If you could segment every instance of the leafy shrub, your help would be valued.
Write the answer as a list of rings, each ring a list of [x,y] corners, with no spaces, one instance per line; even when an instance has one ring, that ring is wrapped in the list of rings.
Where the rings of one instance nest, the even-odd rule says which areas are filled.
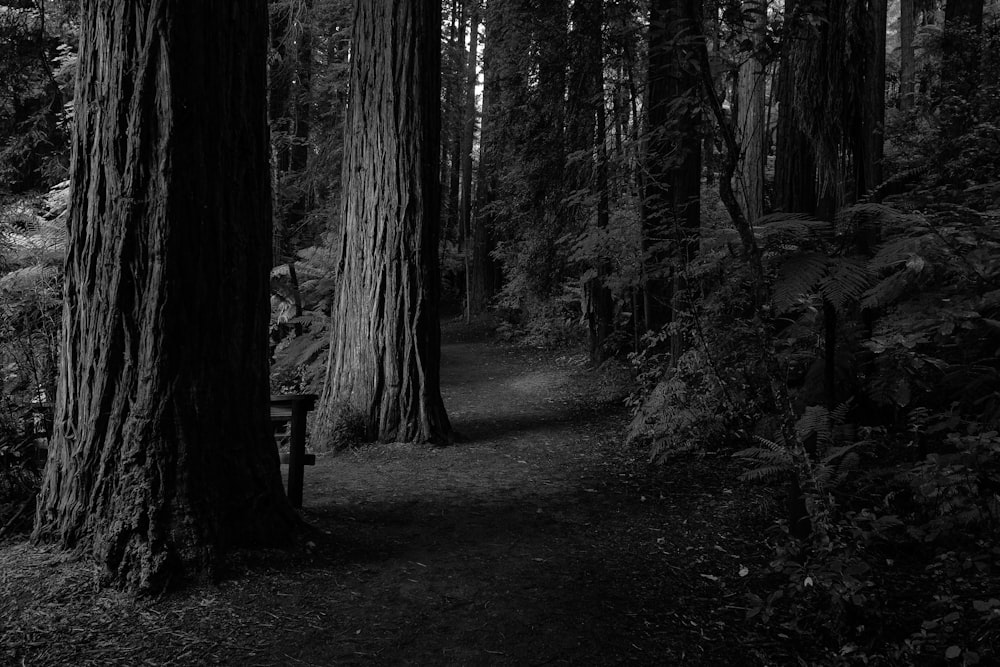
[[[676,365],[668,371],[666,377],[655,382],[650,390],[643,392],[642,398],[632,397],[633,417],[628,428],[628,441],[649,443],[651,460],[662,461],[671,455],[694,450],[716,449],[720,443],[726,441],[731,425],[727,423],[725,417],[731,410],[721,382],[713,372],[703,353],[697,349],[688,349],[679,359]],[[660,361],[644,371],[646,377],[640,376],[640,382],[651,383],[650,373],[657,375],[664,362]],[[647,360],[640,355],[636,361],[642,367]]]
[[[367,424],[367,416],[349,405],[338,405],[333,413],[334,419],[330,434],[329,445],[333,451],[340,451],[359,446],[368,441]]]

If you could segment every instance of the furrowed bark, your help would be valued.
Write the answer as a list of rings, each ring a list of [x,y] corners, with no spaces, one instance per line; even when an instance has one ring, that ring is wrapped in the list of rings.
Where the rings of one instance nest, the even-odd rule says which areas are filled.
[[[352,96],[347,113],[343,178],[343,220],[329,364],[313,440],[320,446],[330,443],[338,420],[352,413],[364,421],[367,440],[448,443],[453,437],[440,393],[440,327],[438,319],[438,285],[440,88],[440,4],[432,0],[358,0],[355,5],[350,77]]]
[[[265,75],[267,20],[265,1],[188,3],[166,0],[85,0],[81,10],[81,43],[75,111],[70,218],[64,290],[63,338],[53,437],[36,515],[35,538],[90,552],[104,568],[106,582],[132,590],[156,592],[179,580],[212,578],[225,548],[241,544],[280,544],[290,539],[296,520],[283,494],[268,413],[268,274],[271,234]]]

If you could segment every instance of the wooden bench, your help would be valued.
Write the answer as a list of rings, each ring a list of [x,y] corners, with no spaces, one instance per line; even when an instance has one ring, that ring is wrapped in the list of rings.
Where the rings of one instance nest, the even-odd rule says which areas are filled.
[[[308,412],[314,409],[318,396],[314,394],[302,395],[274,395],[270,397],[270,421],[275,429],[285,424],[289,424],[289,453],[281,456],[281,463],[289,465],[286,493],[292,506],[301,509],[304,472],[305,465],[315,465],[315,455],[305,453],[306,419]],[[33,406],[24,413],[24,437],[35,442],[40,463],[44,465],[48,439],[51,435],[53,404],[47,403]]]
[[[289,424],[289,453],[281,456],[281,462],[289,465],[286,490],[289,500],[293,507],[301,508],[304,471],[304,465],[315,465],[315,455],[305,453],[306,419],[308,412],[314,409],[318,396],[314,394],[303,394],[301,395],[272,395],[270,399],[270,418],[274,428],[284,424]]]

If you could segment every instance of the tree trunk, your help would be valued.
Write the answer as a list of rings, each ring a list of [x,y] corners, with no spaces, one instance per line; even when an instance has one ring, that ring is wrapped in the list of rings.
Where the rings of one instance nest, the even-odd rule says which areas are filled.
[[[872,191],[882,182],[884,142],[885,106],[885,78],[886,60],[885,55],[887,16],[887,0],[868,0],[867,23],[870,38],[865,42],[868,49],[865,62],[865,84],[863,94],[863,108],[861,136],[861,150],[855,154],[855,166],[857,174],[857,194],[859,198]]]
[[[356,0],[350,71],[351,96],[345,134],[342,224],[338,277],[333,309],[330,358],[313,441],[329,444],[340,419],[357,417],[364,421],[367,439],[383,442],[449,442],[453,436],[440,394],[440,327],[438,319],[439,276],[438,255],[440,188],[440,3],[436,0]]]
[[[643,224],[643,245],[645,253],[645,309],[647,330],[656,331],[671,321],[676,305],[673,272],[681,269],[697,253],[700,222],[700,177],[701,157],[699,129],[700,115],[697,104],[682,105],[683,112],[676,112],[671,104],[686,96],[696,100],[701,84],[696,45],[691,39],[678,37],[701,33],[701,28],[692,26],[700,20],[699,4],[694,0],[653,0],[650,11],[649,70],[647,89],[647,110],[648,136],[644,160],[646,177],[641,213]]]
[[[589,222],[592,210],[597,230],[607,229],[609,219],[607,156],[605,148],[606,132],[603,68],[603,4],[601,0],[575,0],[572,9],[573,31],[571,35],[568,135],[569,150],[586,155],[569,168],[571,189],[589,190],[596,195],[592,209],[582,208],[575,217]],[[606,258],[596,255],[587,267],[593,276],[584,282],[583,314],[587,323],[590,359],[595,365],[605,358],[605,343],[611,332],[613,309],[612,295],[604,283],[609,271]]]
[[[915,0],[900,0],[900,25],[899,32],[901,41],[899,87],[899,110],[908,111],[914,107],[915,80],[915,57],[913,43],[916,33],[917,8]]]
[[[455,231],[459,246],[465,248],[466,234],[463,225],[461,195],[466,104],[465,64],[467,57],[465,46],[466,2],[472,0],[455,0],[452,4],[452,16],[449,39],[449,61],[447,86],[443,96],[446,122],[442,130],[442,184],[447,183],[445,206],[443,212],[443,230]]]
[[[763,41],[766,24],[766,3],[762,0],[743,0],[743,10],[748,19],[746,40],[753,44],[753,52],[739,54],[743,61],[739,69],[736,100],[736,131],[741,150],[737,173],[737,192],[741,206],[751,224],[763,215],[764,155],[764,110],[765,68],[758,57],[757,50]]]
[[[311,126],[313,57],[313,37],[312,16],[313,0],[302,0],[300,23],[298,27],[294,105],[294,139],[290,148],[289,172],[299,178],[294,190],[294,201],[290,202],[288,211],[282,224],[284,253],[282,259],[294,256],[295,238],[308,214],[310,203],[309,189],[305,181],[304,174],[308,167],[310,150],[309,146]]]
[[[283,494],[268,412],[268,269],[270,258],[270,201],[266,100],[267,6],[263,0],[234,3],[191,3],[156,0],[84,0],[81,9],[81,44],[77,84],[68,249],[64,288],[63,341],[53,437],[37,510],[35,538],[89,551],[103,567],[107,583],[152,593],[187,579],[209,579],[217,571],[223,549],[239,544],[282,543],[290,539],[296,519]]]
[[[815,151],[808,137],[800,127],[794,106],[793,73],[796,66],[794,60],[796,51],[792,47],[793,40],[804,39],[799,29],[799,0],[787,0],[785,7],[785,34],[783,39],[782,54],[778,75],[778,113],[775,158],[775,208],[780,211],[814,213],[816,209],[816,170]]]
[[[461,180],[460,229],[460,238],[468,238],[471,224],[472,202],[472,169],[473,165],[472,154],[475,136],[476,118],[476,99],[479,23],[479,0],[470,0],[471,6],[469,51],[467,69],[466,97],[463,118],[463,130],[461,146],[461,166],[462,176]]]
[[[502,162],[505,142],[505,126],[503,97],[505,85],[509,87],[518,85],[516,78],[505,75],[510,58],[504,56],[507,9],[505,0],[493,0],[485,5],[485,33],[483,57],[483,97],[478,176],[476,180],[476,197],[475,210],[470,220],[470,265],[467,271],[467,316],[472,317],[486,312],[492,298],[499,292],[502,282],[502,270],[500,264],[493,255],[496,245],[496,220],[488,211],[496,196],[498,171]]]
[[[283,260],[285,235],[283,214],[284,204],[281,200],[281,184],[290,164],[290,138],[293,132],[293,121],[289,106],[294,68],[288,56],[288,37],[290,21],[290,9],[287,4],[268,1],[270,49],[268,68],[268,115],[270,126],[273,176],[272,177],[275,218],[272,231],[272,266],[280,264]]]

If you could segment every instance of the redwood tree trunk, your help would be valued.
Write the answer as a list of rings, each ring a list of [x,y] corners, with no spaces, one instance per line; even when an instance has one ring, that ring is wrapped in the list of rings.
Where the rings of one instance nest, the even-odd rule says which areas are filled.
[[[601,0],[574,0],[571,17],[573,28],[570,38],[568,138],[569,149],[587,156],[572,163],[569,169],[570,190],[590,190],[593,194],[593,209],[594,221],[598,229],[606,229],[609,223],[609,206],[607,156],[605,148],[606,130],[603,66],[603,4]],[[597,364],[605,359],[605,343],[610,335],[613,321],[613,296],[604,283],[610,271],[604,256],[592,257],[588,269],[592,277],[584,281],[583,314],[587,322],[589,355],[592,363]],[[591,211],[581,206],[576,217],[590,220]]]
[[[295,517],[283,495],[268,413],[268,269],[270,257],[270,213],[265,64],[267,41],[267,2],[216,3],[161,0],[84,0],[81,10],[81,39],[76,98],[68,250],[64,289],[63,337],[54,431],[36,516],[35,538],[89,551],[104,568],[106,582],[138,591],[158,591],[180,580],[213,576],[225,547],[246,543],[282,543],[291,537]]]
[[[887,0],[869,0],[866,18],[869,37],[866,43],[868,47],[865,63],[865,78],[861,138],[861,149],[855,157],[857,176],[857,196],[860,197],[876,188],[883,180],[883,170],[885,110],[885,78],[886,60],[885,53],[887,18]]]
[[[699,133],[700,117],[698,98],[701,82],[697,53],[698,44],[690,35],[701,34],[699,3],[695,0],[653,0],[650,11],[649,68],[647,91],[648,140],[644,157],[645,169],[644,195],[641,208],[646,275],[644,295],[647,330],[656,331],[671,321],[677,304],[675,274],[697,251],[699,238],[701,150]],[[675,111],[671,105],[682,97],[689,97],[693,103],[681,105],[681,111]]]
[[[766,69],[759,59],[756,50],[763,41],[766,24],[766,3],[759,0],[743,0],[743,10],[748,17],[745,39],[753,44],[754,52],[739,54],[743,61],[739,69],[737,91],[736,133],[741,150],[737,174],[737,193],[748,220],[752,223],[763,215],[764,155],[765,146],[764,139],[765,94]]]
[[[793,41],[806,38],[800,29],[799,0],[787,0],[785,4],[785,32],[783,40],[782,57],[778,72],[778,112],[775,160],[775,208],[781,211],[814,213],[816,209],[816,164],[815,151],[809,137],[802,131],[794,106],[794,77],[796,50],[792,48]]]
[[[329,442],[339,418],[356,415],[364,421],[367,438],[383,442],[448,442],[453,437],[439,388],[440,332],[438,317],[439,160],[440,118],[440,3],[435,0],[356,0],[350,72],[351,100],[346,121],[343,185],[342,227],[337,289],[334,301],[330,359],[313,442]]]
[[[504,97],[509,95],[509,88],[520,88],[518,72],[509,67],[513,59],[508,53],[511,29],[506,25],[516,8],[511,8],[506,0],[494,0],[486,3],[484,15],[485,34],[483,54],[483,97],[479,160],[474,212],[470,220],[470,247],[467,251],[470,261],[467,270],[468,289],[467,316],[471,317],[486,312],[491,300],[500,291],[502,280],[502,267],[493,255],[497,242],[497,224],[494,216],[487,211],[496,198],[498,174],[505,155],[507,125],[504,121]]]
[[[460,155],[461,169],[461,200],[459,212],[460,238],[465,239],[471,236],[470,232],[472,205],[472,180],[473,166],[472,153],[475,136],[476,118],[476,97],[479,25],[479,0],[471,0],[471,5],[469,49],[465,86],[465,104],[462,119],[462,131]]]

